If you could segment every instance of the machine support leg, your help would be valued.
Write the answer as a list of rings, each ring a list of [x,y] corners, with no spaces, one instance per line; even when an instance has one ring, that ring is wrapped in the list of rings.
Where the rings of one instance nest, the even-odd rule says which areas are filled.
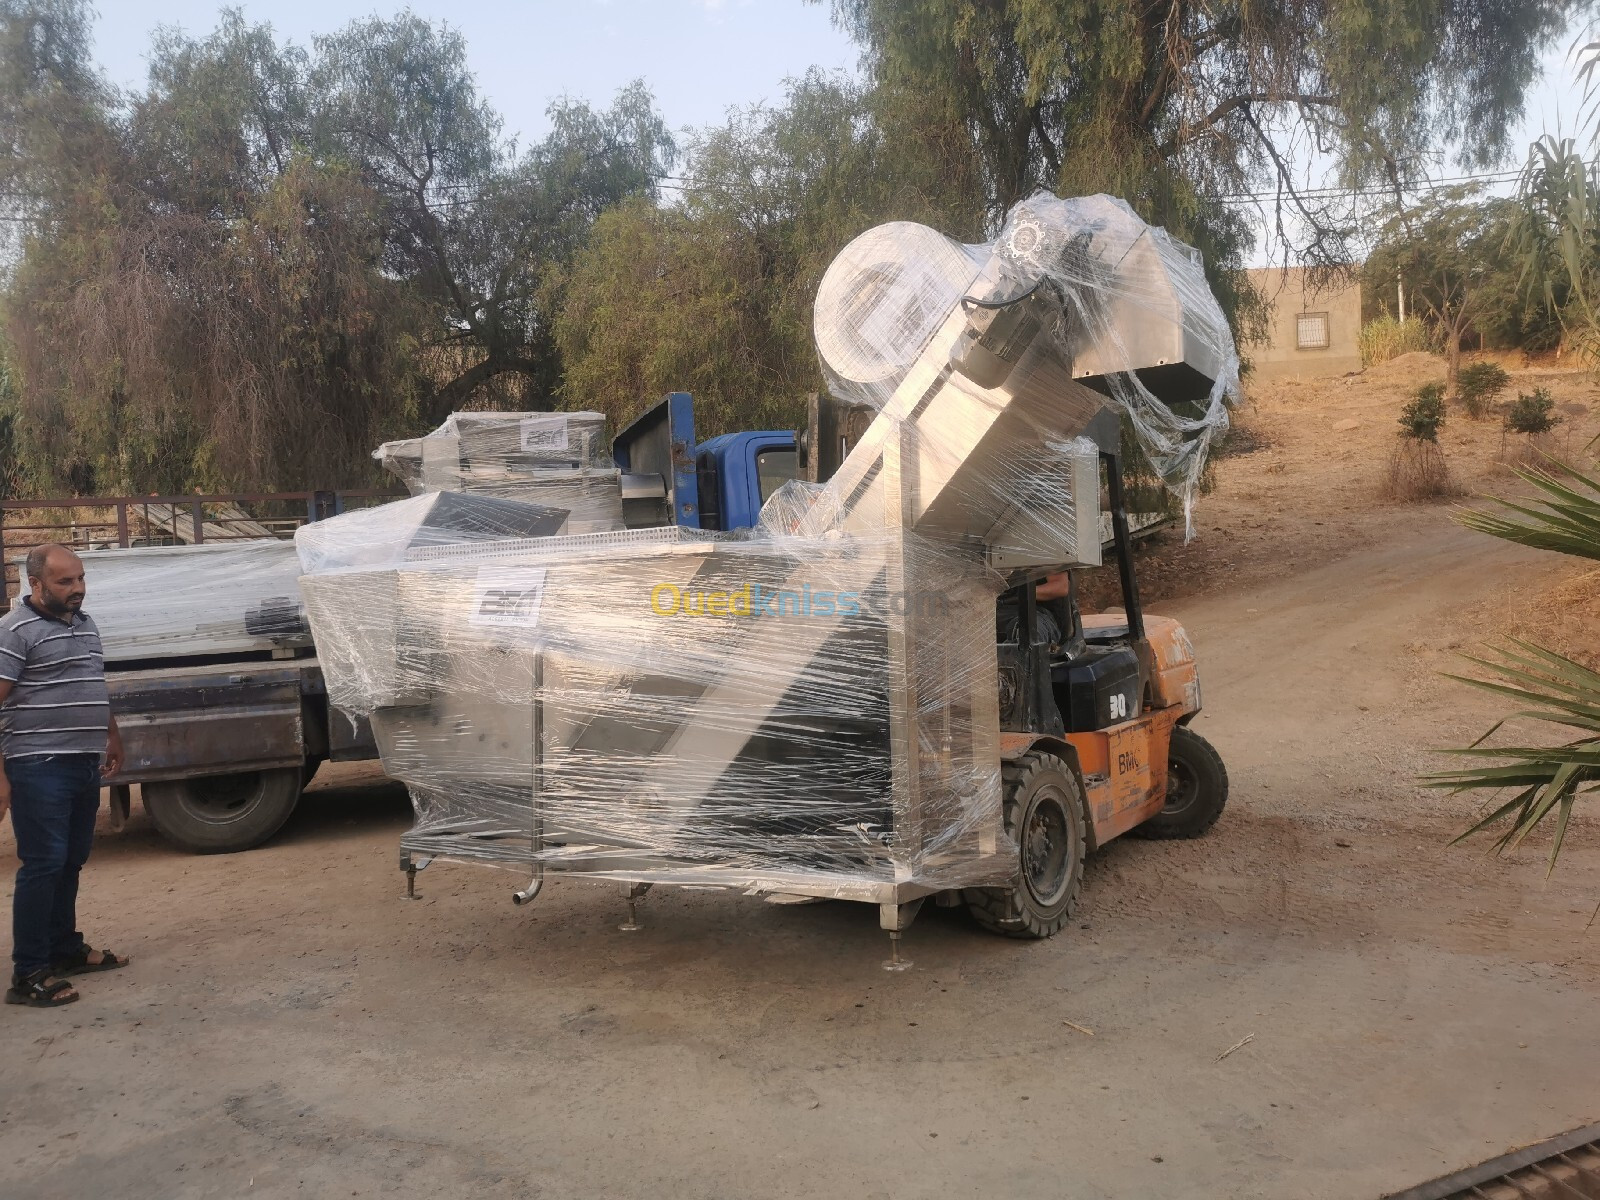
[[[543,850],[542,781],[543,715],[542,704],[543,664],[542,651],[535,654],[533,669],[532,744],[533,775],[530,794],[532,817],[530,836],[530,852],[533,863],[530,883],[523,889],[513,893],[513,903],[520,906],[533,902],[542,889],[545,869],[541,857]]]
[[[425,869],[433,859],[425,856],[419,860],[413,858],[409,851],[402,851],[399,866],[406,873],[407,884],[405,898],[409,900],[418,900],[422,898],[416,893],[415,882],[418,871]]]
[[[653,885],[646,883],[624,884],[623,892],[628,908],[627,920],[622,924],[618,926],[619,930],[626,932],[640,931],[644,927],[638,922],[636,903]]]
[[[882,963],[883,969],[896,972],[909,969],[913,964],[900,956],[900,946],[903,933],[915,919],[926,898],[922,897],[907,903],[880,903],[880,927],[889,932],[891,943],[891,957]]]
[[[891,957],[882,964],[883,969],[887,971],[896,972],[907,970],[913,965],[910,960],[904,959],[900,956],[900,946],[903,933],[898,930],[893,930],[889,933],[891,944]]]

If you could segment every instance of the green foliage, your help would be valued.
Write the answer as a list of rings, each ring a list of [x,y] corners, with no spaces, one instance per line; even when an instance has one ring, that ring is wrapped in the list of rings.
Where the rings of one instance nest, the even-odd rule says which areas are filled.
[[[1401,437],[1436,444],[1439,431],[1446,419],[1443,384],[1435,382],[1421,386],[1410,401],[1403,407],[1399,419],[1402,428]]]
[[[1510,713],[1470,746],[1451,753],[1496,764],[1436,773],[1423,779],[1425,786],[1461,791],[1515,789],[1514,795],[1487,813],[1455,841],[1504,825],[1494,844],[1497,853],[1515,849],[1535,829],[1553,815],[1556,823],[1547,864],[1552,871],[1561,851],[1577,797],[1600,793],[1600,674],[1560,654],[1514,639],[1508,648],[1496,650],[1497,659],[1467,658],[1492,674],[1491,680],[1455,675],[1449,677],[1528,706]],[[1481,745],[1508,721],[1520,718],[1580,731],[1581,736],[1562,745],[1485,747]]]
[[[639,199],[606,212],[560,284],[565,300],[554,330],[566,371],[561,396],[570,405],[598,408],[620,423],[669,390],[688,389],[696,396],[697,422],[710,432],[797,425],[803,418],[804,396],[823,387],[812,340],[810,307],[822,274],[837,252],[864,228],[888,219],[920,220],[973,239],[982,233],[982,209],[960,175],[922,146],[898,144],[884,135],[870,92],[851,82],[815,72],[792,84],[783,107],[750,109],[703,133],[690,145],[679,205],[665,208]]]
[[[1546,136],[1532,145],[1521,185],[1521,195],[1509,241],[1525,280],[1543,296],[1545,304],[1559,315],[1566,340],[1593,364],[1600,365],[1600,255],[1600,180],[1573,140]],[[1591,58],[1584,71],[1592,70],[1595,60]]]
[[[1468,415],[1475,419],[1480,419],[1487,414],[1500,394],[1509,386],[1510,377],[1503,367],[1492,361],[1479,361],[1462,367],[1457,378],[1457,395]]]
[[[549,408],[562,371],[552,332],[560,292],[552,286],[601,211],[631,196],[651,196],[673,146],[642,87],[627,88],[606,111],[567,101],[553,107],[550,137],[522,152],[501,136],[499,119],[475,88],[460,35],[412,16],[359,20],[303,51],[227,10],[213,34],[197,40],[169,28],[154,39],[148,88],[124,98],[107,91],[88,67],[86,7],[64,0],[0,0],[0,114],[13,120],[0,168],[9,175],[12,219],[25,229],[4,315],[19,382],[19,434],[42,487],[77,491],[319,487],[376,480],[369,450],[386,436],[413,431],[470,402]]]
[[[1402,323],[1386,312],[1363,324],[1358,334],[1358,345],[1364,367],[1376,366],[1407,353],[1433,351],[1435,344],[1428,327],[1419,319],[1410,319]]]
[[[1262,332],[1265,309],[1241,271],[1255,218],[1227,196],[1281,185],[1315,263],[1349,261],[1351,223],[1318,198],[1297,195],[1285,149],[1307,136],[1331,150],[1349,183],[1377,182],[1397,156],[1454,144],[1472,161],[1492,160],[1569,0],[1475,6],[1338,1],[1199,4],[1188,0],[834,0],[834,14],[864,48],[865,84],[812,75],[795,84],[781,108],[752,110],[693,138],[673,203],[661,204],[659,185],[678,153],[642,84],[626,88],[606,107],[559,101],[544,141],[518,148],[472,79],[461,36],[409,13],[358,20],[304,48],[282,43],[232,9],[202,38],[166,29],[152,43],[148,85],[125,94],[109,87],[91,62],[87,0],[0,0],[0,230],[13,234],[3,316],[15,381],[15,440],[34,486],[88,491],[349,484],[369,478],[368,447],[465,406],[549,407],[558,397],[625,415],[663,389],[692,386],[704,397],[707,429],[788,423],[819,380],[810,338],[810,302],[823,267],[851,236],[884,219],[920,220],[974,241],[1033,187],[1115,194],[1202,251],[1215,289],[1242,340]]]
[[[866,65],[887,106],[905,126],[973,149],[992,219],[1040,185],[1067,195],[1104,191],[1126,198],[1141,215],[1202,249],[1218,294],[1240,333],[1252,333],[1261,306],[1235,273],[1252,238],[1248,211],[1220,197],[1259,190],[1279,195],[1275,225],[1283,237],[1303,229],[1294,250],[1318,264],[1346,264],[1360,258],[1351,242],[1359,224],[1327,198],[1303,195],[1292,167],[1299,146],[1312,144],[1333,156],[1346,183],[1387,185],[1396,164],[1413,162],[1418,148],[1453,143],[1467,163],[1494,163],[1503,153],[1544,50],[1563,29],[1571,0],[1489,4],[1395,4],[1385,0],[1222,0],[1221,4],[1176,0],[831,0],[835,18],[864,46]]]
[[[18,451],[17,436],[17,399],[14,375],[5,359],[0,356],[0,500],[16,498],[23,493],[24,463]]]
[[[1404,209],[1386,222],[1363,269],[1364,286],[1371,292],[1390,292],[1396,279],[1404,279],[1408,300],[1431,328],[1432,337],[1447,357],[1447,387],[1456,389],[1463,337],[1488,315],[1507,306],[1506,294],[1524,295],[1517,303],[1534,304],[1519,283],[1519,269],[1507,245],[1519,207],[1512,200],[1482,200],[1474,188],[1451,188],[1433,194],[1417,207]]]
[[[1550,432],[1561,419],[1555,415],[1553,398],[1546,388],[1537,388],[1531,393],[1520,393],[1505,414],[1504,422],[1507,430],[1528,435],[1537,435]]]
[[[1469,528],[1530,547],[1586,558],[1600,559],[1600,476],[1587,475],[1566,464],[1548,458],[1545,468],[1519,468],[1516,473],[1543,494],[1536,502],[1526,503],[1500,499],[1495,502],[1501,511],[1469,510],[1459,515],[1459,522]]]
[[[1514,641],[1494,659],[1468,659],[1491,673],[1490,679],[1451,677],[1526,705],[1499,721],[1471,746],[1452,753],[1497,764],[1424,776],[1423,784],[1455,791],[1517,789],[1511,798],[1495,807],[1456,840],[1503,825],[1495,850],[1512,850],[1553,815],[1556,825],[1548,862],[1552,870],[1560,853],[1576,798],[1600,792],[1600,674],[1567,657],[1523,641]],[[1552,459],[1545,466],[1516,472],[1540,494],[1530,502],[1497,500],[1500,511],[1469,510],[1458,517],[1462,524],[1485,533],[1531,547],[1600,561],[1600,479]],[[1579,732],[1579,737],[1560,745],[1487,747],[1482,745],[1508,721],[1520,718]]]

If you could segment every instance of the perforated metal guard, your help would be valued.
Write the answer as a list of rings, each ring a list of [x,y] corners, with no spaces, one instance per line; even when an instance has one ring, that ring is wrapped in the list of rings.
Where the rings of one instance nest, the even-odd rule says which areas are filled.
[[[1585,1127],[1487,1162],[1387,1196],[1383,1200],[1572,1200],[1600,1200],[1600,1124]]]

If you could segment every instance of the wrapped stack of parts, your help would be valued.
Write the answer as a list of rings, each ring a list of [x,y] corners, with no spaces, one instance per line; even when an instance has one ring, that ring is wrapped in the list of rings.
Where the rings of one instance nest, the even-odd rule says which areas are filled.
[[[570,512],[565,532],[578,533],[623,529],[621,475],[610,458],[603,414],[591,412],[545,413],[461,412],[452,414],[438,429],[424,437],[384,443],[373,457],[404,483],[412,495],[449,491],[524,501]]]
[[[309,644],[309,634],[300,610],[298,584],[301,568],[294,544],[286,540],[264,539],[213,545],[152,547],[81,552],[88,590],[84,606],[100,629],[107,662],[116,664],[262,652]]]
[[[871,404],[877,416],[828,484],[788,483],[769,499],[758,529],[736,536],[673,528],[522,540],[461,528],[449,544],[417,545],[406,503],[302,530],[303,590],[334,703],[371,718],[387,770],[411,786],[418,822],[402,843],[413,854],[521,864],[640,882],[669,882],[901,903],[940,889],[1003,883],[1016,875],[1017,852],[1002,823],[995,599],[1012,583],[1100,559],[1098,453],[1115,447],[1126,414],[1180,491],[1226,416],[1220,398],[1237,373],[1233,349],[1195,257],[1113,201],[1036,198],[1013,214],[999,243],[964,247],[918,225],[873,229],[841,253],[819,290],[815,328],[824,366],[840,398]],[[1165,394],[1194,415],[1151,416]]]
[[[324,535],[319,526],[309,526],[300,544],[272,537],[215,544],[145,547],[81,552],[88,589],[85,605],[101,632],[106,661],[123,667],[137,663],[258,654],[312,645],[299,590],[303,559],[319,567],[363,563],[362,530],[374,522],[391,538],[405,533],[413,545],[449,548],[463,536],[490,533],[499,538],[533,538],[559,532],[568,521],[566,511],[488,497],[438,493],[381,509],[354,511],[341,521],[340,533]]]

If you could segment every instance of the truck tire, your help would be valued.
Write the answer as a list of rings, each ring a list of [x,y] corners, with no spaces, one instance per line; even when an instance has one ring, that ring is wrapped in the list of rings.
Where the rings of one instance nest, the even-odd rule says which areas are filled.
[[[1189,839],[1201,837],[1213,826],[1225,808],[1229,791],[1229,781],[1224,763],[1217,751],[1205,738],[1185,727],[1176,727],[1172,731],[1169,756],[1166,806],[1155,816],[1129,831],[1139,836],[1152,839]]]
[[[1057,756],[1035,751],[1003,766],[1005,827],[1019,845],[1019,875],[1012,887],[965,889],[963,896],[974,919],[986,929],[1009,937],[1037,939],[1051,937],[1070,920],[1081,890],[1087,842],[1082,791],[1070,766]]]
[[[146,783],[142,788],[144,805],[159,833],[181,848],[198,853],[224,853],[245,850],[263,843],[281,828],[295,808],[302,788],[303,767],[287,767],[259,771]]]

